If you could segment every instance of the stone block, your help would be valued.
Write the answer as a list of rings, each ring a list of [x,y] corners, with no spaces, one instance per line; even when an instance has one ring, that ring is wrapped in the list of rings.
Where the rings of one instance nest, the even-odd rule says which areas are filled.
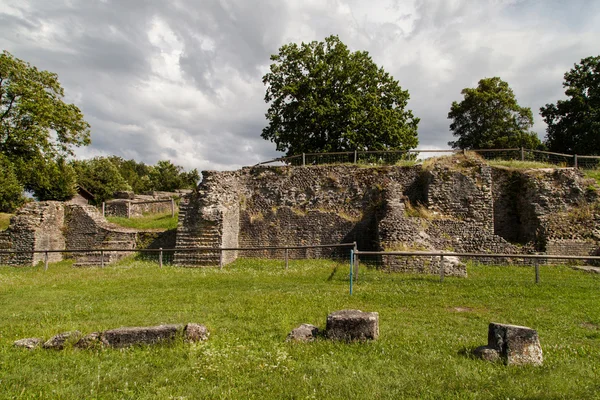
[[[106,331],[101,334],[101,339],[104,344],[111,347],[120,348],[142,344],[155,344],[160,342],[171,341],[175,340],[178,332],[182,329],[182,325],[159,325],[161,326],[143,327],[125,327]]]
[[[82,349],[88,349],[96,347],[102,346],[103,344],[101,340],[101,333],[97,332],[93,332],[81,338],[75,345],[75,347]]]
[[[43,343],[43,339],[39,338],[25,338],[16,341],[13,343],[15,347],[21,347],[29,349],[33,349],[38,347],[39,345]]]
[[[43,344],[43,348],[47,349],[51,349],[62,350],[67,342],[67,341],[74,340],[81,336],[81,331],[70,331],[68,332],[64,332],[56,335],[51,338]]]
[[[490,323],[488,329],[488,345],[475,350],[474,354],[478,357],[492,361],[494,358],[493,353],[496,352],[501,359],[508,365],[541,365],[543,362],[543,356],[538,334],[536,330],[526,327],[513,325],[494,323]]]
[[[184,340],[188,342],[193,342],[204,341],[208,339],[209,333],[207,329],[204,325],[193,323],[188,323],[184,329]]]
[[[494,362],[499,360],[500,356],[499,352],[495,349],[491,348],[487,346],[480,346],[473,351],[473,354],[477,357],[487,361]]]
[[[336,340],[344,340],[348,341],[357,340],[374,340],[378,338],[379,334],[379,316],[377,312],[363,312],[359,310],[341,310],[329,314],[327,318],[326,330],[326,334],[328,338]]]
[[[302,324],[291,331],[287,336],[286,341],[291,342],[289,341],[298,342],[310,342],[315,340],[320,330],[316,326],[309,324]]]

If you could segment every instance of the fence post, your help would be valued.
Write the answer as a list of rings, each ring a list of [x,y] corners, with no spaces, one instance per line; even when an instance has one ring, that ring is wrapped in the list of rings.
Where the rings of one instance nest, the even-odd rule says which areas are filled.
[[[129,220],[131,213],[131,201],[127,201],[127,217]]]
[[[534,262],[535,268],[535,282],[537,285],[540,281],[539,260],[538,259],[535,259],[535,264]]]
[[[289,264],[289,250],[287,247],[285,250],[285,269],[288,270]]]
[[[354,261],[354,279],[357,283],[358,282],[359,262],[359,257],[357,253],[358,252],[356,243],[355,242],[354,249],[354,257],[353,255]]]
[[[105,202],[102,202],[102,216],[105,217]]]
[[[357,150],[355,150],[354,153],[354,164],[358,163],[357,162]]]
[[[440,282],[443,282],[444,280],[445,273],[444,266],[444,256],[442,255],[440,255]]]
[[[223,250],[221,249],[219,249],[219,269],[222,269],[223,267]]]
[[[577,169],[578,167],[578,157],[576,153],[574,156],[574,168]]]
[[[521,147],[521,161],[525,161],[525,154],[524,147]]]
[[[44,262],[44,270],[47,271],[48,269],[48,261],[49,257],[48,255],[48,251],[45,251]]]
[[[353,272],[355,259],[354,259],[356,255],[355,254],[354,249],[351,249],[350,264],[349,284],[349,294],[352,295],[353,291]]]
[[[302,153],[302,166],[305,166],[305,153]]]
[[[101,255],[101,268],[104,268],[104,252],[102,249],[100,253]]]
[[[159,253],[159,267],[162,268],[163,266],[163,251],[162,247],[158,249],[160,250]]]
[[[171,217],[173,218],[175,214],[175,202],[173,198],[171,198]]]

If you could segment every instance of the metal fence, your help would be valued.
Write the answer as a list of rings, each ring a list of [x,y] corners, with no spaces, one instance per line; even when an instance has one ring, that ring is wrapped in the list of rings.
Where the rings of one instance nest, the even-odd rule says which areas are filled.
[[[418,159],[426,158],[432,154],[455,154],[464,153],[464,150],[416,150],[403,151],[365,151],[318,153],[304,153],[287,157],[281,157],[256,164],[256,166],[277,165],[303,166],[333,164],[384,165],[393,165],[412,162]],[[567,154],[550,152],[521,148],[512,148],[510,149],[485,149],[467,150],[488,160],[525,161],[545,163],[561,167],[572,167],[586,169],[600,169],[600,156],[586,156],[574,154]]]
[[[137,259],[154,262],[161,268],[166,265],[171,265],[185,267],[217,267],[222,269],[228,264],[239,258],[253,258],[281,260],[283,268],[288,268],[290,260],[319,259],[329,259],[347,263],[351,258],[351,250],[355,247],[355,243],[345,243],[341,244],[300,246],[279,246],[216,248],[211,247],[158,249],[114,249],[110,248],[96,249],[16,251],[0,250],[0,265],[23,265],[42,264],[47,271],[50,263],[62,260],[73,260],[74,267],[105,267],[112,263],[120,261],[129,256],[133,256]]]
[[[531,268],[531,282],[539,283],[541,279],[540,267],[545,266],[549,267],[566,264],[593,272],[600,273],[600,256],[588,255],[584,256],[562,255],[532,254],[463,253],[435,251],[431,252],[423,251],[410,252],[406,251],[390,252],[353,250],[353,275],[357,278],[359,274],[359,266],[362,265],[371,268],[381,269],[386,268],[391,264],[390,260],[396,257],[401,259],[416,258],[435,263],[435,268],[430,272],[437,272],[440,281],[444,282],[446,271],[444,260],[450,257],[458,258],[460,262],[471,261],[476,264],[483,265],[505,266],[509,265],[527,267]]]

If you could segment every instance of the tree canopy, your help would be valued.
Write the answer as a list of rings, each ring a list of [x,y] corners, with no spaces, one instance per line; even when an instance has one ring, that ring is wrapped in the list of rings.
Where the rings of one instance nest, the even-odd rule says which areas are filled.
[[[397,81],[374,63],[366,51],[351,52],[337,36],[329,36],[322,42],[303,43],[299,45],[293,43],[282,46],[277,54],[271,56],[270,72],[264,75],[263,82],[267,87],[264,101],[271,104],[266,114],[269,125],[262,130],[262,138],[275,142],[278,151],[284,151],[289,155],[305,152],[322,152],[364,150],[407,150],[418,145],[417,130],[419,119],[413,116],[412,111],[406,109],[410,94],[401,88]]]
[[[186,172],[180,167],[167,160],[158,161],[156,165],[149,165],[133,160],[128,160],[115,156],[109,157],[96,157],[91,159],[71,161],[76,173],[76,181],[87,190],[94,194],[97,203],[113,198],[115,192],[129,190],[139,193],[153,191],[174,191],[180,189],[195,189],[201,177],[196,169]]]
[[[567,99],[548,104],[540,109],[541,114],[547,125],[547,131],[546,144],[551,151],[571,153],[586,155],[600,155],[600,56],[583,58],[574,68],[564,74],[564,80],[563,85]]]
[[[90,127],[77,106],[63,102],[64,92],[55,73],[40,70],[26,62],[14,57],[4,50],[0,55],[0,154],[6,159],[2,162],[6,165],[10,164],[21,186],[32,191],[39,200],[53,199],[63,200],[72,196],[74,192],[74,173],[69,165],[65,162],[65,158],[73,154],[73,147],[90,144]]]
[[[529,148],[537,148],[542,144],[535,133],[529,130],[533,125],[533,115],[530,108],[519,106],[512,90],[506,82],[497,77],[480,79],[476,88],[464,88],[461,93],[465,98],[461,101],[452,103],[448,118],[452,120],[450,128],[454,136],[458,137],[458,140],[449,142],[450,147],[462,149],[484,149],[524,147]]]

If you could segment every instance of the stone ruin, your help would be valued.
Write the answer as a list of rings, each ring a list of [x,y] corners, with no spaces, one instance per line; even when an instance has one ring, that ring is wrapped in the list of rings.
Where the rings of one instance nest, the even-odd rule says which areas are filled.
[[[126,218],[131,217],[140,217],[146,214],[155,214],[171,212],[172,210],[174,199],[178,199],[185,195],[190,194],[191,190],[184,189],[174,192],[155,191],[136,194],[131,191],[124,191],[115,193],[115,198],[105,202],[104,207],[104,215],[109,216],[122,217]]]
[[[87,349],[99,347],[122,348],[140,345],[152,345],[162,343],[171,343],[181,336],[185,342],[196,342],[208,340],[209,333],[205,325],[193,323],[187,324],[174,324],[144,327],[125,327],[99,332],[94,332],[83,336],[80,331],[72,331],[60,333],[45,341],[41,338],[27,338],[14,341],[14,346],[32,350],[40,346],[45,349],[63,350],[66,346],[70,345],[80,349]]]
[[[481,346],[474,350],[474,355],[482,359],[493,362],[501,359],[506,365],[541,365],[543,362],[543,355],[537,331],[527,327],[513,325],[494,323],[490,323],[488,329],[488,342],[487,346]]]
[[[483,253],[573,255],[596,255],[600,247],[600,208],[598,201],[598,187],[594,180],[585,179],[579,170],[568,168],[519,170],[490,166],[476,157],[463,155],[436,159],[415,166],[371,166],[345,165],[292,167],[250,167],[235,171],[205,171],[198,189],[182,198],[179,210],[179,222],[176,232],[137,231],[109,224],[93,206],[51,202],[30,203],[18,212],[7,231],[0,232],[0,250],[57,250],[113,248],[231,248],[333,244],[356,242],[359,250],[390,251],[438,251]],[[239,257],[282,257],[274,250],[242,251],[220,251],[174,252],[175,265],[197,266],[227,264]],[[392,271],[439,273],[440,257],[407,257],[381,256],[376,264]],[[329,248],[292,249],[288,255],[293,258],[334,257],[340,251]],[[0,255],[0,264],[29,265],[43,261],[44,254]],[[444,275],[465,276],[465,267],[459,260],[444,257]],[[77,255],[76,265],[99,265],[99,254]],[[104,257],[108,264],[126,253],[108,252]],[[68,255],[60,253],[49,253],[49,261],[58,261]]]
[[[219,248],[314,245],[356,242],[360,250],[390,251],[434,251],[521,254],[533,253],[572,255],[595,255],[600,247],[600,212],[596,182],[583,177],[580,171],[569,168],[519,170],[490,166],[478,157],[461,155],[436,159],[416,166],[367,166],[345,165],[292,167],[250,167],[235,171],[206,171],[197,191],[181,201],[176,241],[176,248],[206,247]],[[434,273],[439,271],[439,257],[402,257],[384,256],[377,262],[388,270]],[[187,253],[175,253],[175,264],[219,265],[219,252],[191,256]],[[261,257],[278,256],[273,251],[224,251],[222,261],[225,265],[239,257]],[[290,257],[327,257],[335,254],[335,249],[290,250]],[[465,270],[454,260],[444,260],[445,275],[463,275]]]
[[[175,244],[175,231],[138,230],[125,228],[109,223],[94,206],[73,204],[53,201],[27,203],[12,219],[9,228],[5,231],[0,232],[0,250],[22,251],[26,253],[0,254],[0,265],[34,265],[45,260],[45,253],[27,253],[31,251],[55,250],[60,252],[48,252],[48,262],[56,262],[72,256],[75,266],[101,265],[100,253],[92,251],[85,253],[62,253],[61,250],[96,249],[130,249],[153,248],[173,248]],[[126,252],[106,251],[102,256],[106,264],[131,254]]]
[[[349,309],[332,312],[327,316],[326,329],[322,332],[315,326],[310,324],[302,324],[290,332],[286,339],[289,342],[309,342],[313,341],[322,333],[327,339],[334,340],[339,340],[348,342],[355,341],[377,340],[379,336],[379,314],[376,312],[363,312],[360,310],[351,310]]]

